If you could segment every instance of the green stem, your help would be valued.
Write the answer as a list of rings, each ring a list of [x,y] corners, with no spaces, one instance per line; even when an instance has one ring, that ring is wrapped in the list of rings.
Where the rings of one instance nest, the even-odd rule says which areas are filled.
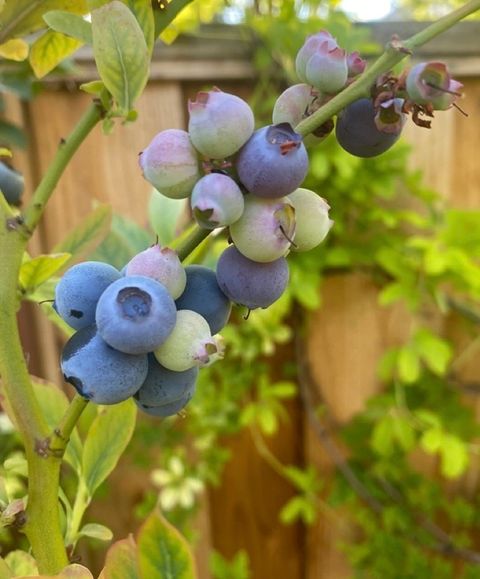
[[[61,144],[51,164],[33,196],[23,217],[14,215],[2,196],[0,196],[0,287],[0,369],[2,392],[5,397],[5,405],[12,414],[12,418],[23,440],[28,464],[28,502],[24,531],[28,538],[41,573],[58,573],[68,562],[60,523],[58,497],[61,457],[52,451],[52,438],[35,396],[25,360],[18,330],[16,315],[19,305],[17,282],[20,268],[27,241],[41,218],[46,204],[67,165],[77,149],[103,115],[99,106],[94,103],[86,112],[66,141]],[[71,418],[63,424],[66,434],[73,426]]]
[[[75,426],[82,413],[88,404],[89,401],[78,394],[75,394],[64,416],[58,426],[51,435],[51,449],[58,455],[63,455],[70,439],[70,437]]]
[[[196,227],[192,232],[188,238],[183,242],[177,250],[177,253],[180,260],[183,261],[198,247],[203,240],[205,240],[212,231],[213,230],[205,229],[200,227]]]
[[[87,110],[74,129],[68,138],[60,143],[55,157],[42,179],[24,213],[24,222],[27,229],[30,234],[34,231],[44,211],[46,204],[53,192],[61,176],[74,154],[82,143],[102,117],[103,109],[99,103],[94,102]]]
[[[356,80],[310,116],[302,121],[295,127],[295,131],[304,136],[311,133],[353,101],[369,95],[371,87],[379,76],[389,71],[398,63],[409,55],[411,51],[421,46],[451,27],[457,22],[476,11],[480,9],[480,0],[472,0],[460,8],[448,14],[405,41],[390,42],[381,56]]]

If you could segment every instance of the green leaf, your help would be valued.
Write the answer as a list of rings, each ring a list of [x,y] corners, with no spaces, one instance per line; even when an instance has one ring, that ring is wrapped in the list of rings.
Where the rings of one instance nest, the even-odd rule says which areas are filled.
[[[430,454],[434,454],[439,451],[442,446],[444,438],[444,433],[442,429],[438,427],[432,427],[425,431],[420,439],[420,445],[424,451]]]
[[[139,579],[137,556],[137,550],[135,542],[131,534],[128,538],[118,541],[111,546],[107,552],[105,564],[99,579]]]
[[[405,346],[399,349],[397,362],[398,368],[398,373],[401,380],[409,384],[414,382],[419,379],[421,369],[418,354],[412,347]]]
[[[85,536],[91,538],[97,539],[101,541],[111,541],[113,537],[112,531],[107,527],[103,525],[94,523],[88,523],[90,524],[85,524],[79,532],[79,536]]]
[[[94,11],[92,15],[93,49],[98,71],[103,82],[114,98],[121,113],[126,116],[133,107],[136,100],[140,95],[147,82],[149,74],[149,55],[144,35],[135,17],[129,9],[118,0],[114,1]]]
[[[161,245],[169,245],[174,238],[180,233],[182,217],[186,212],[186,205],[185,200],[172,199],[168,198],[154,190],[151,194],[148,206],[148,214],[150,225],[157,236]]]
[[[84,446],[83,459],[83,474],[90,496],[94,494],[99,485],[104,481],[113,470],[129,442],[134,431],[136,419],[136,407],[133,401],[130,399],[119,404],[102,408],[90,427]]]
[[[155,34],[156,38],[169,27],[169,26],[181,11],[194,0],[177,0],[174,2],[168,0],[159,4],[154,12],[155,22]],[[177,35],[173,35],[174,38]]]
[[[393,421],[394,433],[395,438],[401,448],[406,452],[410,451],[414,446],[416,441],[415,436],[415,432],[410,423],[405,417],[399,416],[395,416]]]
[[[124,0],[127,5],[135,16],[143,32],[149,54],[152,54],[155,38],[155,24],[152,3],[147,0]]]
[[[57,253],[64,252],[71,254],[69,265],[85,258],[90,255],[102,240],[107,236],[111,226],[112,218],[112,209],[110,205],[101,204],[92,212],[78,225],[59,243],[53,248],[53,252]]]
[[[76,51],[79,47],[83,45],[83,42],[65,35],[61,33],[49,30],[35,40],[30,49],[29,61],[37,78],[42,78],[50,72],[61,62]]]
[[[259,406],[257,414],[257,419],[261,429],[267,435],[273,435],[276,431],[278,426],[278,422],[277,417],[274,412],[272,408],[268,406]]]
[[[189,545],[177,529],[170,524],[156,509],[147,519],[142,526],[138,535],[138,556],[140,577],[160,577],[164,579],[194,579],[196,575],[193,558]]]
[[[286,524],[290,524],[301,518],[304,507],[305,500],[303,496],[298,496],[291,499],[282,509],[280,513],[280,519],[282,523]]]
[[[447,342],[426,329],[420,329],[415,333],[414,340],[417,351],[428,367],[433,373],[443,376],[446,372],[453,353],[452,349]]]
[[[404,298],[406,292],[405,288],[402,284],[397,282],[393,282],[386,286],[380,293],[378,298],[379,304],[383,306],[387,306],[399,300]]]
[[[55,10],[47,13],[42,17],[51,29],[77,39],[86,44],[92,44],[92,34],[91,23],[84,19],[82,16],[61,10]]]
[[[386,415],[376,422],[371,435],[371,446],[380,456],[387,456],[392,454],[395,448],[394,445],[395,435],[394,418],[390,415]]]
[[[22,39],[16,38],[8,41],[0,45],[0,57],[15,61],[21,61],[25,60],[28,56],[29,50],[29,44]]]
[[[57,254],[41,255],[24,262],[20,268],[19,277],[19,282],[25,293],[31,292],[36,288],[49,279],[65,265],[70,258],[70,253],[59,253]]]
[[[5,561],[15,577],[19,577],[31,575],[38,575],[38,568],[34,558],[31,555],[24,551],[18,550],[14,550],[7,554],[5,558]]]
[[[467,469],[469,462],[469,458],[468,449],[466,443],[456,436],[447,433],[443,438],[443,443],[440,450],[441,456],[441,471],[444,476],[448,478],[456,478],[462,475]]]
[[[79,88],[83,91],[87,93],[95,96],[99,96],[105,89],[105,84],[101,81],[92,81],[85,83],[81,84]]]
[[[88,8],[86,0],[42,0],[42,2],[29,0],[11,0],[5,4],[4,8],[0,15],[0,38],[2,42],[11,38],[25,36],[46,26],[42,16],[47,12],[58,9],[78,14],[84,14],[88,12]]]
[[[13,576],[12,572],[5,561],[1,556],[0,559],[0,577],[3,579],[9,579],[13,578]]]

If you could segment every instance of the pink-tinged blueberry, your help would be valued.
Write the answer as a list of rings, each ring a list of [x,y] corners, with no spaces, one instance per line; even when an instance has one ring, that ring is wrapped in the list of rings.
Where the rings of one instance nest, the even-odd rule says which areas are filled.
[[[140,153],[139,162],[145,178],[164,196],[175,199],[181,199],[189,196],[194,185],[200,176],[197,154],[186,131],[174,129],[169,129],[161,132],[156,135],[146,149]]]
[[[301,83],[288,87],[277,99],[275,103],[272,115],[273,124],[289,123],[293,128],[304,119],[308,114],[308,109],[315,97],[312,93],[312,88],[310,85]]]
[[[223,159],[236,153],[251,136],[254,129],[254,116],[252,110],[246,102],[235,95],[220,91],[217,87],[208,92],[198,92],[195,101],[189,101],[188,108],[190,114],[188,128],[192,143],[201,154],[210,159]]]
[[[297,74],[301,81],[308,84],[306,73],[306,69],[308,61],[323,44],[326,44],[328,50],[333,50],[339,46],[336,41],[328,31],[324,30],[308,37],[296,55],[296,60],[295,65]]]
[[[308,171],[308,156],[301,136],[294,131],[289,123],[279,123],[281,124],[266,126],[256,131],[240,151],[237,159],[236,168],[240,180],[248,191],[260,197],[271,198],[279,198],[289,194],[301,185]]]
[[[259,198],[251,194],[245,197],[245,208],[242,217],[229,228],[230,236],[237,249],[245,256],[252,260],[262,263],[274,261],[287,254],[295,237],[295,211],[288,198],[270,199]]]
[[[352,78],[364,72],[366,65],[366,61],[360,57],[359,51],[355,51],[346,55],[347,56],[348,77]]]
[[[212,229],[230,225],[239,219],[243,213],[244,203],[243,195],[240,189],[234,180],[228,176],[218,173],[213,172],[202,177],[196,184],[192,192],[191,201],[192,214],[199,225],[208,229]]]
[[[174,300],[178,298],[185,289],[186,279],[186,274],[176,252],[170,248],[161,246],[157,244],[150,247],[134,256],[126,266],[125,276],[137,275],[149,277],[164,285]]]

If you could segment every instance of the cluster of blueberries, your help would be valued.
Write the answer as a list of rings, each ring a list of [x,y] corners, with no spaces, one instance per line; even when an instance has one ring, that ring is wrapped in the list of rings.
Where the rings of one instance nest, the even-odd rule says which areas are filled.
[[[80,395],[98,404],[115,404],[132,396],[140,409],[152,415],[164,417],[177,413],[188,403],[194,392],[199,367],[210,362],[222,353],[221,341],[216,335],[228,321],[232,304],[219,288],[214,270],[196,264],[183,268],[174,250],[154,245],[133,257],[121,272],[109,264],[92,261],[84,262],[69,268],[56,286],[54,308],[64,321],[77,330],[64,347],[61,358],[61,367],[66,381],[72,384]]]
[[[238,97],[217,89],[198,93],[195,101],[190,101],[188,131],[172,129],[161,131],[141,153],[139,161],[144,176],[160,194],[173,199],[189,199],[192,215],[200,227],[209,230],[228,227],[231,244],[220,256],[216,271],[197,265],[183,267],[175,251],[157,244],[136,255],[121,272],[106,263],[86,262],[70,268],[57,285],[54,306],[59,315],[77,331],[67,343],[62,354],[61,366],[65,377],[81,395],[99,404],[113,404],[133,396],[137,405],[147,413],[163,417],[178,413],[192,397],[199,368],[222,355],[218,333],[228,321],[232,302],[250,309],[270,307],[283,293],[288,283],[289,273],[286,257],[290,251],[308,251],[323,241],[332,225],[327,202],[314,192],[301,187],[308,170],[308,156],[301,136],[292,129],[361,74],[366,64],[357,53],[346,54],[328,32],[323,31],[307,39],[297,55],[296,67],[301,83],[288,88],[278,97],[273,112],[273,124],[254,130],[254,115],[247,103]],[[459,96],[460,84],[452,80],[442,63],[421,63],[399,78],[385,74],[372,89],[372,97],[354,101],[337,116],[336,137],[343,148],[356,156],[369,157],[385,152],[397,140],[409,111],[417,124],[428,124],[420,115],[433,116],[433,110],[449,109]],[[331,120],[317,134],[321,139],[334,128]]]

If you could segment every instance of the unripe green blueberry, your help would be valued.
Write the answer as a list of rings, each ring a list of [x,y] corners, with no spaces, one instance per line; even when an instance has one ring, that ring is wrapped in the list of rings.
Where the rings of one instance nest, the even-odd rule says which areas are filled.
[[[218,173],[210,173],[201,178],[196,184],[192,192],[191,201],[192,212],[195,219],[200,226],[210,229],[231,225],[241,217],[244,207],[244,200],[243,195],[240,189],[233,179],[226,175]]]
[[[287,197],[295,209],[296,230],[295,235],[295,245],[291,248],[295,251],[307,251],[312,249],[321,243],[325,238],[334,222],[328,217],[329,206],[326,201],[314,192],[304,188],[299,188]]]
[[[292,205],[287,197],[276,199],[263,199],[250,194],[245,197],[245,207],[242,216],[237,222],[230,226],[230,236],[236,247],[244,256],[254,261],[264,263],[274,261],[286,255],[295,236],[295,213]]]
[[[161,365],[170,370],[177,372],[181,372],[197,366],[198,367],[202,366],[208,363],[211,355],[217,353],[217,344],[215,339],[211,335],[209,324],[201,315],[191,310],[178,310],[175,327],[168,337],[154,352],[155,357]]]
[[[294,127],[304,119],[309,106],[314,98],[312,94],[312,87],[307,84],[297,84],[287,88],[276,100],[272,114],[272,124],[287,123]]]

